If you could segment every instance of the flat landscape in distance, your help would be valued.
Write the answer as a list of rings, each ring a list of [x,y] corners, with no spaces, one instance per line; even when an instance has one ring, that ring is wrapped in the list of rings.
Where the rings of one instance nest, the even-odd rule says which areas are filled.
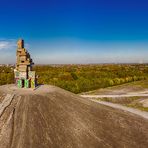
[[[148,65],[146,64],[104,64],[102,65],[98,64],[90,65],[37,65],[32,68],[37,72],[39,85],[40,84],[45,84],[54,85],[75,93],[80,93],[98,89],[100,88],[104,88],[118,85],[132,82],[142,80],[146,80],[148,77]],[[8,66],[3,66],[1,67],[0,68],[0,85],[9,84],[15,83],[14,82],[14,80],[13,67]]]

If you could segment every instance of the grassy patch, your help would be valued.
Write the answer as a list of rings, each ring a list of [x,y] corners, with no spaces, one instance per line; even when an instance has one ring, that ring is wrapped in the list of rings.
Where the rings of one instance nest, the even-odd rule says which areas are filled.
[[[105,101],[115,103],[126,105],[132,103],[134,101],[139,99],[141,97],[137,97],[133,96],[135,97],[126,97],[122,98],[124,97],[120,98],[107,98],[109,97],[102,98],[98,98],[98,100],[103,101]]]
[[[135,96],[137,97],[132,97],[118,98],[106,98],[108,97],[102,98],[98,98],[97,100],[109,102],[123,105],[129,107],[135,108],[143,111],[148,111],[148,107],[143,107],[143,104],[139,102],[141,99],[142,98]]]
[[[135,103],[128,104],[125,106],[135,108],[143,111],[147,111],[148,113],[148,107],[143,107],[142,103],[137,103],[139,102]]]
[[[148,81],[146,78],[146,80],[131,82],[124,84],[119,85],[105,88],[102,88],[95,90],[83,93],[84,94],[94,94],[92,95],[99,94],[124,94],[128,92],[134,92],[143,91],[148,88]]]

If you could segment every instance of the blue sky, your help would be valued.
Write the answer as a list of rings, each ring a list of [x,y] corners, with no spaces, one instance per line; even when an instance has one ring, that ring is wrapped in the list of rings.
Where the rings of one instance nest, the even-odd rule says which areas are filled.
[[[148,62],[148,2],[145,0],[76,0],[7,0],[1,0],[0,3],[0,63],[15,63],[16,44],[17,38],[24,38],[26,45],[26,47],[31,54],[35,63],[40,64],[48,64],[89,63],[127,63],[132,62],[137,63]]]

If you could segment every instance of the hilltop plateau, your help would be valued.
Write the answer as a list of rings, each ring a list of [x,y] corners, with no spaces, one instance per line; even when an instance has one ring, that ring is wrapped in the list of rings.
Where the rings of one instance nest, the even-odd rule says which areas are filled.
[[[19,89],[12,85],[4,85],[0,87],[0,148],[50,148],[48,147],[56,148],[63,148],[67,147],[82,148],[90,147],[95,148],[102,147],[138,147],[142,148],[147,147],[148,143],[148,120],[134,114],[126,112],[99,104],[57,87],[48,85],[43,85],[39,86],[36,90],[26,89]]]

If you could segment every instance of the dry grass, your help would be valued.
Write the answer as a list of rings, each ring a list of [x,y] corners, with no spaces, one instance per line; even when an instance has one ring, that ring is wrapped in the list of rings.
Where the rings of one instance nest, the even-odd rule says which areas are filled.
[[[127,97],[123,98],[99,98],[96,100],[111,102],[111,103],[115,103],[127,106],[128,107],[130,107],[142,110],[143,111],[148,111],[148,107],[144,107],[142,103],[141,104],[141,100],[147,99],[147,97],[141,97],[143,98],[139,97]]]
[[[92,95],[90,94],[95,95],[99,95],[104,94],[102,95],[109,94],[125,94],[131,92],[136,92],[141,91],[148,90],[148,80],[144,80],[140,81],[137,81],[133,82],[120,85],[106,88],[99,89],[92,91],[90,91],[82,94],[87,94]]]

